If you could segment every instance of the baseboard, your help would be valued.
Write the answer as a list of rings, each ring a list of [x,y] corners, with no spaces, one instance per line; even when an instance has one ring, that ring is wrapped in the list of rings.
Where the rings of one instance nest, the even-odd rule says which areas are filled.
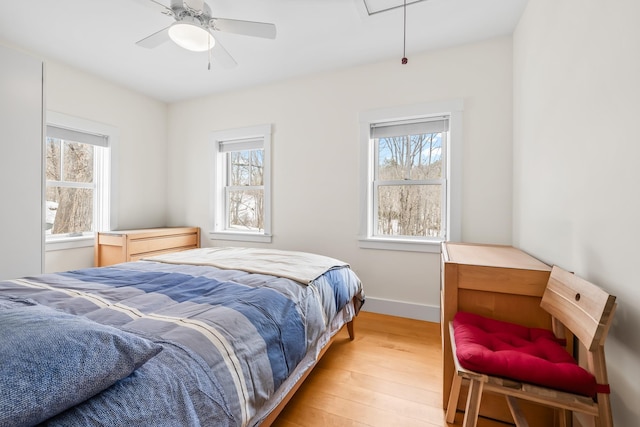
[[[408,318],[432,322],[440,323],[440,307],[397,301],[374,298],[367,296],[364,304],[361,310],[382,314]]]

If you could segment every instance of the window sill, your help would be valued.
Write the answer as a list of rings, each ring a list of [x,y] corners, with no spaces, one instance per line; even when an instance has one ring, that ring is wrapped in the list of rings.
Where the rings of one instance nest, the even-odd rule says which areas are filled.
[[[45,252],[87,247],[93,247],[95,243],[95,238],[92,234],[91,236],[70,237],[50,239],[45,241]]]
[[[441,241],[421,241],[396,239],[382,238],[359,238],[359,244],[360,248],[369,249],[403,251],[415,252],[436,253],[441,253]]]
[[[213,240],[239,241],[246,242],[271,243],[272,239],[272,235],[268,234],[242,233],[236,232],[209,231],[209,237]]]

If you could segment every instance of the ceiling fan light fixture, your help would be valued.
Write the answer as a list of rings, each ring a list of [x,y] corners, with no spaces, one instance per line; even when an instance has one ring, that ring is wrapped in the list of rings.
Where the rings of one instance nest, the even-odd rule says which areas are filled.
[[[176,22],[169,28],[168,32],[170,39],[179,46],[188,50],[199,52],[203,52],[213,48],[215,44],[215,40],[208,30],[203,28],[195,19],[191,20],[186,18]]]

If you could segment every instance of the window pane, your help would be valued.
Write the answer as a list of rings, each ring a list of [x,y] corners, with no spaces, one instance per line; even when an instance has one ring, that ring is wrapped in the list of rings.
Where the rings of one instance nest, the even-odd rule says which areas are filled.
[[[425,134],[412,136],[412,142],[420,153],[420,157],[419,162],[416,168],[416,179],[438,179],[442,177],[442,133],[436,133],[434,134]]]
[[[264,167],[264,150],[252,150],[250,153],[252,166],[251,181],[250,185],[257,186],[264,185],[263,175]]]
[[[263,185],[263,150],[247,150],[243,151],[228,152],[229,168],[229,186],[258,185]]]
[[[442,185],[400,185],[398,186],[378,186],[377,200],[378,204],[378,212],[377,235],[390,236],[444,237],[441,224],[441,215]]]
[[[63,148],[64,155],[63,170],[63,180],[71,182],[80,182],[89,183],[93,181],[93,154],[94,146],[87,144],[65,141]]]
[[[441,160],[442,152],[442,133],[437,133],[426,134],[399,136],[377,139],[378,155],[378,180],[412,180],[442,178]]]
[[[229,171],[230,169],[229,185],[236,186],[249,185],[249,162],[245,151],[229,152]]]
[[[48,234],[67,234],[89,232],[93,230],[93,189],[87,189],[60,187],[47,187],[46,194],[46,201],[47,213],[46,218]]]
[[[47,138],[46,143],[46,179],[49,180],[60,181],[61,179],[60,170],[61,172],[61,161],[60,154],[61,140],[51,138]]]
[[[247,231],[264,231],[263,215],[264,207],[264,191],[261,189],[253,189],[251,190],[230,190],[228,193],[228,206],[229,210],[228,214],[229,222],[228,228],[231,229]]]

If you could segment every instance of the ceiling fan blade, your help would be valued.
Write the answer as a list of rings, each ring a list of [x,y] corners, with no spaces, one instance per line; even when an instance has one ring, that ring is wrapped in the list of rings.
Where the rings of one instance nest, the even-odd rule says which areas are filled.
[[[155,10],[168,16],[175,17],[175,13],[170,7],[159,1],[155,0],[135,0],[137,3],[142,4],[147,7],[153,8]]]
[[[171,8],[160,2],[155,0],[148,0],[155,5],[156,5],[157,10],[158,9],[163,13],[171,16],[175,16],[174,12]]]
[[[274,24],[268,23],[220,18],[213,18],[208,22],[211,28],[216,31],[226,32],[250,36],[272,39],[276,39],[276,27]]]
[[[214,61],[220,64],[221,67],[226,68],[233,68],[237,66],[237,62],[233,58],[221,44],[216,38],[216,42],[212,50],[212,54]]]
[[[154,48],[165,42],[169,40],[168,29],[169,31],[170,26],[169,26],[140,40],[135,43],[139,46],[144,47],[149,49]]]

